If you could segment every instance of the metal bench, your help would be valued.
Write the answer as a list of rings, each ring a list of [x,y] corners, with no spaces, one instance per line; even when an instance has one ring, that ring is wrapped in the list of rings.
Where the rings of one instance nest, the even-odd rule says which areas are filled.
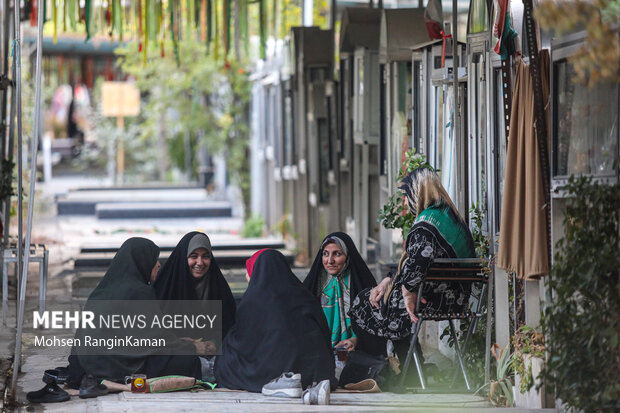
[[[420,284],[417,297],[416,310],[418,322],[412,324],[412,335],[410,344],[401,374],[400,387],[404,387],[406,375],[413,357],[422,389],[427,389],[419,360],[415,350],[422,322],[448,320],[451,337],[455,343],[454,347],[459,365],[454,376],[456,380],[459,366],[467,389],[471,390],[462,356],[466,350],[468,342],[472,334],[476,329],[479,318],[486,313],[486,305],[483,310],[483,301],[488,302],[488,293],[485,301],[485,294],[487,290],[488,277],[484,270],[483,261],[479,259],[435,259],[431,264],[427,276]],[[471,321],[461,347],[458,341],[454,324],[454,320],[464,320],[467,319]],[[460,303],[454,301],[455,291],[466,294],[467,299]],[[420,302],[423,297],[428,301],[425,305]],[[477,288],[472,288],[475,284]]]
[[[40,280],[39,293],[39,311],[45,311],[45,301],[47,284],[49,252],[45,244],[30,244],[30,262],[39,263],[39,276]],[[17,266],[18,258],[18,251],[16,243],[10,243],[9,246],[3,249],[2,266],[2,323],[5,327],[8,311],[8,267],[9,263],[15,263]],[[20,275],[18,275],[18,292],[20,289]]]

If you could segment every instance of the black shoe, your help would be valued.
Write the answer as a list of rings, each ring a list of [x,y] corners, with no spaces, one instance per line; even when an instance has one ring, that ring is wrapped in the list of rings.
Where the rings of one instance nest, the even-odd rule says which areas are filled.
[[[104,395],[108,393],[108,389],[105,385],[101,384],[99,380],[95,378],[91,375],[85,375],[82,379],[80,386],[79,393],[79,397],[83,399],[89,398],[93,398]]]
[[[49,383],[44,387],[40,390],[27,393],[26,398],[32,403],[45,403],[62,402],[70,400],[70,395],[66,391],[62,389],[55,383]]]
[[[68,381],[69,375],[68,368],[64,367],[58,367],[54,369],[45,370],[42,381],[48,384],[55,382],[58,384],[64,384]]]

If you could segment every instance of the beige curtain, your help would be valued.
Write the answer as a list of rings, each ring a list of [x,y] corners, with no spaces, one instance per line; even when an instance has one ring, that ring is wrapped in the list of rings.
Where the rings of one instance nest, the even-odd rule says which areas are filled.
[[[549,268],[545,203],[538,145],[534,124],[534,99],[533,86],[529,66],[519,59],[517,66],[510,124],[501,219],[498,257],[497,264],[508,271],[516,273],[519,278],[536,278],[549,273]],[[543,77],[543,91],[544,101],[548,103],[549,89],[549,53],[545,50],[540,53],[540,66]],[[546,105],[547,119],[548,126],[548,105]]]

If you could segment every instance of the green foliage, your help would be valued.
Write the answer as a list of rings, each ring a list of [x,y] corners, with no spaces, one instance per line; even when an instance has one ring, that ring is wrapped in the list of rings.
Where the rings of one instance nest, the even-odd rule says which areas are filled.
[[[11,159],[5,159],[1,161],[0,172],[0,200],[4,200],[6,197],[10,196],[15,195],[13,187],[13,171],[15,164]]]
[[[512,389],[513,385],[511,380],[512,372],[513,357],[508,346],[502,350],[498,344],[494,344],[491,350],[491,352],[496,361],[495,379],[479,388],[476,392],[476,394],[489,387],[489,397],[492,403],[497,406],[501,406],[512,407],[513,403],[513,394]]]
[[[565,189],[568,196],[564,221],[565,235],[556,245],[556,253],[549,280],[549,286],[553,293],[552,303],[545,308],[542,323],[543,331],[547,339],[548,359],[542,373],[547,385],[555,387],[556,396],[567,404],[585,412],[608,412],[620,410],[620,348],[619,344],[620,326],[620,183],[605,185],[592,182],[591,178],[582,177],[578,178],[571,177]]]
[[[575,68],[578,81],[592,87],[598,82],[608,82],[612,85],[620,81],[620,36],[618,36],[618,29],[620,22],[620,0],[575,0],[564,2],[559,2],[551,0],[545,0],[535,6],[535,17],[543,28],[553,30],[558,34],[564,34],[582,30],[586,31],[587,35],[584,43],[569,60]]]
[[[141,92],[141,114],[133,122],[139,126],[134,140],[142,147],[153,149],[144,153],[147,159],[139,159],[141,165],[149,163],[158,166],[152,170],[162,180],[172,164],[182,170],[186,170],[186,138],[189,133],[191,170],[185,172],[197,177],[198,153],[204,144],[211,154],[220,154],[226,157],[228,171],[232,179],[241,189],[244,203],[247,212],[249,202],[248,119],[251,84],[242,62],[230,60],[222,63],[207,53],[206,45],[192,36],[186,36],[178,43],[179,53],[178,58],[171,52],[162,57],[156,48],[149,48],[148,63],[144,64],[142,54],[137,52],[138,46],[136,42],[130,43],[117,51],[124,72],[136,79],[136,85]],[[171,41],[165,40],[165,50],[173,50]]]
[[[404,204],[403,196],[400,190],[396,190],[389,198],[385,205],[378,211],[378,221],[385,229],[393,229],[400,228],[404,237],[408,234],[413,224],[415,217]],[[401,180],[408,174],[421,167],[436,171],[427,161],[425,155],[415,155],[415,148],[405,153],[405,159],[403,164],[399,171],[397,182]]]
[[[265,222],[262,216],[257,214],[253,214],[253,215],[245,220],[242,236],[245,238],[251,238],[262,237],[265,226]]]
[[[513,367],[515,371],[521,378],[519,389],[522,394],[526,393],[534,384],[534,380],[531,363],[526,367],[525,360],[526,356],[544,359],[545,355],[544,338],[542,334],[537,332],[534,328],[524,325],[516,332],[512,339],[514,348],[513,361]]]

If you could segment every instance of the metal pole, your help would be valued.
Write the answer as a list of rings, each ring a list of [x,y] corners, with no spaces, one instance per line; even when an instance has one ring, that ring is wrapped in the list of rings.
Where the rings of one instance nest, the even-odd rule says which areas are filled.
[[[36,83],[35,88],[35,99],[34,116],[33,135],[31,141],[31,151],[30,174],[29,197],[27,223],[25,244],[26,248],[23,257],[22,271],[21,275],[22,279],[20,285],[17,320],[17,332],[13,370],[12,385],[11,385],[13,400],[15,400],[17,378],[20,368],[23,322],[27,280],[29,259],[30,259],[30,247],[34,200],[34,192],[36,181],[36,175],[38,138],[40,129],[41,77],[42,48],[43,40],[43,17],[42,8],[38,8],[37,13],[38,22],[37,37],[36,66],[35,79]],[[18,31],[19,29],[19,13],[16,13],[16,25]],[[20,9],[16,0],[16,10]],[[17,82],[21,81],[18,77]],[[20,121],[17,126],[20,127]],[[22,258],[20,254],[18,258]],[[21,116],[21,109],[19,112]]]
[[[9,124],[7,159],[13,159],[14,146],[15,136],[14,138],[15,128],[16,95],[15,83],[11,89],[11,105],[9,115],[10,119]],[[3,237],[4,245],[8,246],[10,222],[11,196],[7,196],[4,205],[4,232]],[[13,65],[12,72],[13,84],[16,77],[16,66],[14,60]]]
[[[9,121],[8,143],[7,154],[7,159],[13,160],[15,123],[16,99],[16,89],[14,83],[11,92],[11,105],[9,115],[10,120]],[[7,196],[4,205],[4,230],[3,239],[5,247],[9,245],[9,241],[10,216],[11,196]],[[15,80],[16,66],[14,60],[12,69],[13,81]]]
[[[13,53],[15,72],[15,103],[16,121],[17,143],[17,174],[18,220],[18,233],[17,250],[18,254],[17,285],[20,286],[20,280],[19,276],[22,272],[23,260],[22,262],[23,252],[23,171],[22,124],[21,79],[21,38],[20,15],[20,0],[14,0],[14,32]]]
[[[8,18],[9,14],[8,7],[8,0],[0,0],[0,20],[3,26],[0,30],[0,68],[1,66],[0,75],[5,75],[8,79],[8,55],[9,43]],[[0,137],[1,159],[7,159],[6,148],[6,136],[7,132],[6,127],[6,120],[9,88],[8,88],[2,92],[2,96],[0,112]]]
[[[302,3],[302,25],[308,27],[312,26],[313,24],[313,10],[314,4],[313,0],[303,0]]]
[[[458,21],[457,17],[458,11],[458,0],[453,0],[452,5],[452,22],[451,26],[452,42],[453,68],[453,79],[454,101],[453,105],[454,111],[453,127],[454,135],[454,140],[459,158],[457,160],[459,164],[457,169],[461,172],[457,183],[461,190],[465,192],[466,184],[466,148],[467,138],[461,142],[461,105],[459,97],[459,92],[458,69],[459,65],[458,44]],[[468,211],[468,207],[465,195],[461,192],[457,193],[457,207],[460,203],[463,210],[463,216],[467,221]]]

